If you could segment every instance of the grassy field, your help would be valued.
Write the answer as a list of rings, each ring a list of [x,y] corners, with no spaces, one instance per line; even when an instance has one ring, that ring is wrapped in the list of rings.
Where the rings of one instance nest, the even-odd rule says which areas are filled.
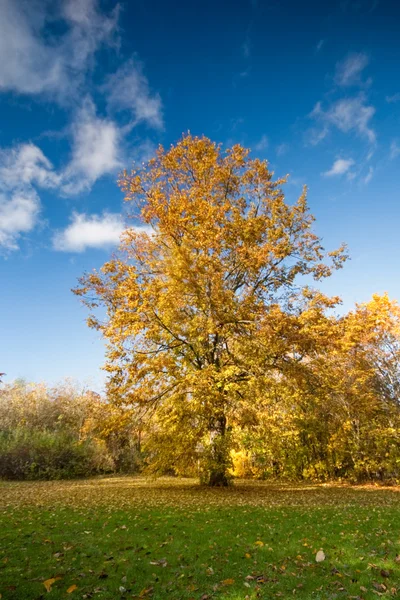
[[[125,598],[220,599],[287,598],[312,599],[400,597],[400,488],[353,487],[316,485],[302,486],[239,482],[231,489],[204,489],[191,480],[166,479],[151,481],[140,478],[119,477],[66,482],[0,482],[0,595],[2,599],[24,600],[45,598],[114,599]],[[316,552],[324,550],[325,560],[316,563]]]

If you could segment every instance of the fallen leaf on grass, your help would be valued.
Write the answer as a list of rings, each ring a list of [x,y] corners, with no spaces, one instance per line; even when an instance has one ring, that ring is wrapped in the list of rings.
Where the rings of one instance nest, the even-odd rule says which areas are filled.
[[[236,582],[234,581],[236,580],[229,578],[224,580],[223,579],[222,584],[226,586],[231,585],[232,585]]]
[[[150,588],[145,588],[140,592],[139,597],[140,598],[142,598],[147,596],[151,594],[153,594],[152,593],[154,589],[153,587],[148,587]]]
[[[159,566],[166,567],[168,564],[166,559],[164,558],[159,560],[154,561],[150,561],[150,564],[155,566]]]
[[[61,579],[61,577],[54,577],[56,578],[51,578],[44,581],[43,584],[48,592],[52,592],[51,591],[52,586],[56,581]]]
[[[255,542],[255,545],[262,547],[264,546],[264,543],[261,541],[259,540]]]
[[[382,569],[380,572],[381,576],[385,578],[389,578],[390,576],[390,572],[386,570]]]
[[[72,585],[66,590],[68,594],[70,594],[76,590],[78,586],[75,584]]]
[[[387,586],[384,584],[373,582],[372,584],[375,590],[379,592],[386,592],[387,590]]]
[[[321,562],[325,560],[325,555],[323,551],[324,550],[319,550],[316,554],[315,558],[316,562]]]
[[[104,571],[103,571],[99,574],[98,578],[100,579],[104,579],[108,578],[108,574]]]

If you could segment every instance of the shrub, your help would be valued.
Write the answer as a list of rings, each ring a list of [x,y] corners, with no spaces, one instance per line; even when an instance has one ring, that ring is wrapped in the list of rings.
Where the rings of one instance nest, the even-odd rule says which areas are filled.
[[[113,471],[114,465],[107,451],[104,443],[88,439],[81,441],[76,440],[69,433],[42,431],[30,431],[23,428],[19,428],[12,432],[0,433],[0,477],[10,479],[60,479],[91,475]]]

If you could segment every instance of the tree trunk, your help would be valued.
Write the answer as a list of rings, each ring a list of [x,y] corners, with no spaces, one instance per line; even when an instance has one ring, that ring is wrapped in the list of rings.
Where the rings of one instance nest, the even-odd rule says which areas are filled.
[[[225,434],[226,432],[226,418],[223,414],[211,419],[210,426],[211,461],[208,485],[212,487],[225,487],[229,485],[228,469],[229,461],[229,451],[226,444]]]

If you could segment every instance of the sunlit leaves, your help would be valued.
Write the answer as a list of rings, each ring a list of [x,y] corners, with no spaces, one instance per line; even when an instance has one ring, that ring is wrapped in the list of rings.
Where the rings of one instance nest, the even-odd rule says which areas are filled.
[[[123,235],[119,255],[105,264],[99,273],[87,274],[77,291],[91,309],[103,304],[106,315],[105,321],[90,316],[89,325],[100,329],[108,342],[109,395],[112,400],[132,406],[143,419],[146,447],[154,470],[187,468],[188,462],[195,468],[199,457],[211,472],[221,469],[219,481],[225,481],[230,460],[228,447],[234,439],[224,435],[234,427],[245,428],[249,412],[256,406],[260,412],[279,391],[284,381],[291,382],[286,391],[302,384],[309,354],[316,352],[331,321],[324,313],[339,302],[303,285],[305,275],[318,280],[331,274],[346,259],[344,248],[326,254],[319,238],[312,229],[314,219],[308,209],[305,189],[294,205],[287,203],[283,190],[284,178],[275,182],[266,162],[250,158],[249,151],[237,145],[225,151],[209,140],[188,135],[167,151],[160,147],[155,158],[139,170],[124,174],[120,182],[133,219],[142,220],[148,229],[141,233],[128,228]],[[225,438],[224,444],[217,442],[218,436]]]

